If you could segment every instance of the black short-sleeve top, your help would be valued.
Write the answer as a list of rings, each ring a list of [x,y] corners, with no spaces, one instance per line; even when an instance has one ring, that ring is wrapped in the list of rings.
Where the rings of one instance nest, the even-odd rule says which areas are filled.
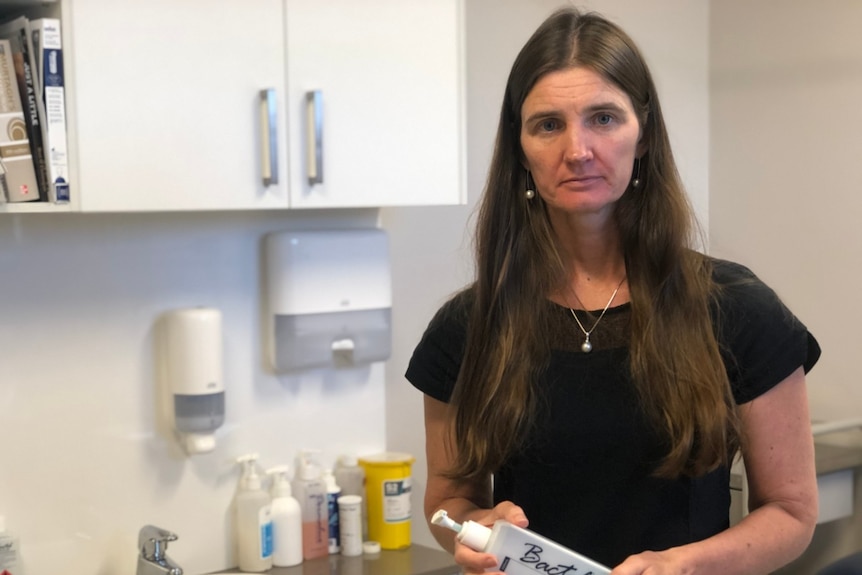
[[[656,462],[662,457],[662,442],[641,411],[630,374],[628,344],[630,303],[610,308],[591,337],[593,352],[580,352],[583,335],[568,309],[548,301],[552,326],[548,326],[552,341],[550,361],[536,389],[542,390],[539,412],[522,449],[510,456],[494,475],[494,503],[509,499],[524,508],[533,530],[611,567],[633,553],[667,548],[704,539],[729,527],[729,469],[724,467],[698,478],[661,479],[650,476]],[[773,291],[742,265],[715,259],[713,265],[715,282],[722,287],[712,319],[736,402],[742,405],[772,388],[802,365],[807,373],[819,358],[821,348],[803,324],[789,311]],[[466,339],[467,303],[471,295],[468,289],[448,301],[435,315],[414,352],[405,375],[416,388],[437,400],[448,402],[458,375]],[[598,314],[580,316],[584,325],[590,327]]]

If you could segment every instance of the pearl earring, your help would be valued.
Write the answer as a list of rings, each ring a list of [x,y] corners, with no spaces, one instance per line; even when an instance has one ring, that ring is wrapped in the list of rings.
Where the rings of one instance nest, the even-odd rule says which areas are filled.
[[[528,201],[533,199],[536,194],[532,180],[529,170],[526,170],[526,187],[525,196]]]
[[[641,185],[640,174],[640,158],[636,158],[634,166],[634,177],[631,182],[632,188],[637,188]]]

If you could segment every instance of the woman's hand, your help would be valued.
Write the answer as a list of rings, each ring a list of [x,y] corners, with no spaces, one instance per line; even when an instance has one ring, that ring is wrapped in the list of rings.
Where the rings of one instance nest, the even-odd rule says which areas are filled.
[[[659,552],[649,551],[630,556],[626,560],[611,571],[611,575],[685,575],[693,572],[684,556],[679,549],[673,548],[665,551]]]
[[[470,514],[469,519],[477,523],[490,527],[498,520],[505,520],[520,527],[527,527],[528,521],[522,509],[510,501],[505,501],[490,509],[478,510]],[[465,575],[487,574],[486,569],[490,569],[498,565],[496,557],[489,553],[476,551],[456,541],[454,553],[455,562],[462,568]]]

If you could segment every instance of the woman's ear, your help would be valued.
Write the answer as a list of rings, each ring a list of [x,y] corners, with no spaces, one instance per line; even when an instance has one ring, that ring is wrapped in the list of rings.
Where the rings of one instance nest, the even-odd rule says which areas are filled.
[[[636,158],[641,159],[646,152],[648,151],[648,147],[645,141],[645,136],[648,117],[648,113],[645,113],[641,119],[639,132],[639,136],[638,141],[636,147]]]

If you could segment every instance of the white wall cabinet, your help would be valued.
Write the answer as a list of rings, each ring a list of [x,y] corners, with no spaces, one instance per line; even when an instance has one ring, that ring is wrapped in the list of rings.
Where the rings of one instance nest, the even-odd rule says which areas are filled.
[[[72,211],[99,212],[172,211],[363,207],[464,203],[463,0],[201,0],[61,0],[47,9],[63,19],[72,202],[69,206],[9,204],[2,211]],[[270,156],[261,90],[272,89],[276,149],[271,164],[278,182],[264,182],[264,159]],[[306,92],[318,91],[321,138],[311,138]],[[317,158],[315,144],[320,149],[322,183],[309,180],[309,160]],[[0,9],[20,5],[22,0],[0,0]]]
[[[432,205],[464,203],[464,143],[462,3],[457,0],[286,0],[287,59],[290,150],[290,207]],[[305,95],[316,90],[320,93],[323,122],[322,183],[312,183],[308,162],[316,157],[307,133],[312,112]]]
[[[82,211],[212,210],[287,207],[287,191],[283,172],[278,184],[265,186],[261,174],[261,126],[258,101],[260,89],[276,88],[283,97],[284,76],[283,5],[282,0],[220,0],[216,3],[198,0],[75,0],[63,3],[64,20],[71,12],[71,22],[64,22],[72,48],[64,61],[74,81],[69,117],[74,117],[76,139],[69,144],[77,152],[77,187]],[[284,150],[284,129],[280,130],[280,150]]]

